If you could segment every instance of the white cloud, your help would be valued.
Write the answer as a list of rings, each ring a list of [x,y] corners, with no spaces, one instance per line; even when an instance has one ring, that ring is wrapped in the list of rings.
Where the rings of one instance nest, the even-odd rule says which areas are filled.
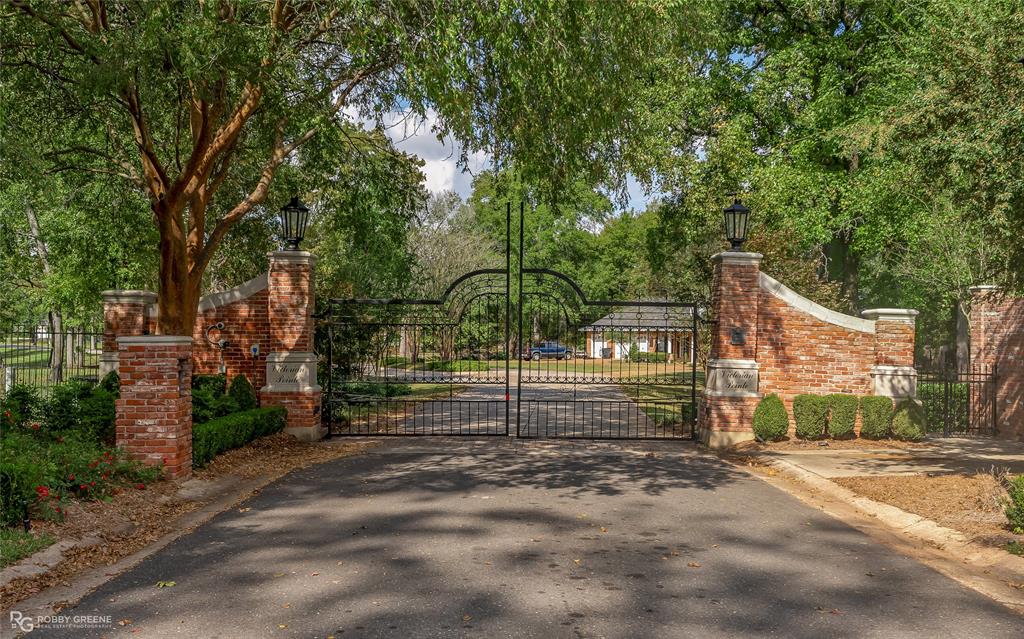
[[[450,138],[439,140],[434,130],[437,122],[437,113],[430,109],[425,117],[399,112],[392,113],[381,122],[386,134],[399,150],[415,155],[424,161],[423,171],[425,175],[424,187],[432,193],[451,190],[466,198],[471,194],[473,177],[490,167],[491,159],[488,154],[479,151],[469,154],[466,168],[459,167],[458,162],[462,149],[461,144]],[[629,198],[627,206],[635,210],[643,210],[658,194],[646,195],[634,176],[629,176],[627,183]],[[368,128],[374,127],[375,123],[362,118],[356,110],[346,110],[344,114]]]

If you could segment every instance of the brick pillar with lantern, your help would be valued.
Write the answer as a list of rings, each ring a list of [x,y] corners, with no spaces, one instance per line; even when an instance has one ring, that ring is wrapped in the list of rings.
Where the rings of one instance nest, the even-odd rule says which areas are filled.
[[[286,432],[304,441],[320,440],[327,433],[321,422],[321,388],[317,383],[317,357],[313,351],[314,339],[313,313],[315,306],[314,266],[317,260],[313,254],[298,249],[304,234],[309,210],[294,197],[281,211],[286,250],[269,253],[268,300],[269,338],[266,366],[266,384],[260,391],[261,404],[265,406],[282,405],[288,410]]]
[[[712,256],[714,272],[710,310],[711,340],[705,388],[698,410],[698,427],[701,441],[714,448],[724,447],[750,437],[750,423],[760,397],[757,354],[759,286],[761,254],[741,251],[747,236],[749,209],[738,198],[724,210],[724,230],[732,249]]]

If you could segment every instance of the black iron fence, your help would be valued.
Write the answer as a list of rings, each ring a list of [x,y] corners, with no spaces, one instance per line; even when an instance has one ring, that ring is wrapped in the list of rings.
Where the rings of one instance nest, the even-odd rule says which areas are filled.
[[[14,385],[22,384],[37,388],[41,394],[46,395],[54,385],[74,379],[97,380],[102,349],[102,329],[90,327],[63,327],[59,330],[53,330],[46,322],[36,325],[24,325],[0,328],[0,398]]]
[[[940,436],[995,435],[998,405],[996,397],[998,370],[993,366],[975,364],[963,369],[949,367],[936,370],[918,370],[918,399],[924,404],[929,434]]]

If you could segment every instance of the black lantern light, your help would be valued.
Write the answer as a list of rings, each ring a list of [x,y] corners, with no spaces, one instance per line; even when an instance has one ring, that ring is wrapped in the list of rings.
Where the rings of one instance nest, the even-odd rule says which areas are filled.
[[[282,233],[284,241],[284,250],[291,251],[299,251],[299,244],[303,240],[309,216],[309,210],[297,197],[293,197],[285,206],[281,208],[280,215],[282,223]]]
[[[739,198],[734,198],[734,202],[728,207],[724,209],[724,222],[726,237],[731,245],[730,251],[742,251],[743,245],[747,239],[747,230],[750,211],[748,207],[744,206]]]

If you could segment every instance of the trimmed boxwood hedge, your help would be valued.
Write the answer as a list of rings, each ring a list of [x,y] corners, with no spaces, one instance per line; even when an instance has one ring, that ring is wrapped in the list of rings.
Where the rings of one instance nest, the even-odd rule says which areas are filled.
[[[926,416],[923,405],[916,401],[907,399],[900,402],[896,407],[892,422],[892,434],[895,439],[911,441],[923,439],[926,434]]]
[[[285,427],[287,411],[284,407],[266,407],[235,413],[193,426],[192,443],[193,467],[203,467],[217,455],[224,451],[239,447],[257,438],[282,431]]]
[[[871,439],[880,439],[888,436],[891,428],[893,413],[893,403],[891,398],[882,396],[866,396],[861,399],[862,424],[861,431],[861,437]]]
[[[789,418],[781,398],[775,394],[771,394],[764,397],[756,407],[753,417],[753,430],[757,438],[762,441],[776,441],[786,436],[789,428]]]
[[[258,401],[256,391],[245,375],[239,374],[232,379],[228,388],[227,395],[235,401],[241,411],[251,410],[258,407]]]
[[[827,397],[830,411],[827,429],[830,437],[837,439],[853,438],[855,432],[856,418],[859,402],[858,396],[843,394],[833,394]]]
[[[829,405],[827,397],[809,394],[802,394],[794,397],[793,408],[796,436],[802,439],[818,439],[824,435],[828,413]]]

